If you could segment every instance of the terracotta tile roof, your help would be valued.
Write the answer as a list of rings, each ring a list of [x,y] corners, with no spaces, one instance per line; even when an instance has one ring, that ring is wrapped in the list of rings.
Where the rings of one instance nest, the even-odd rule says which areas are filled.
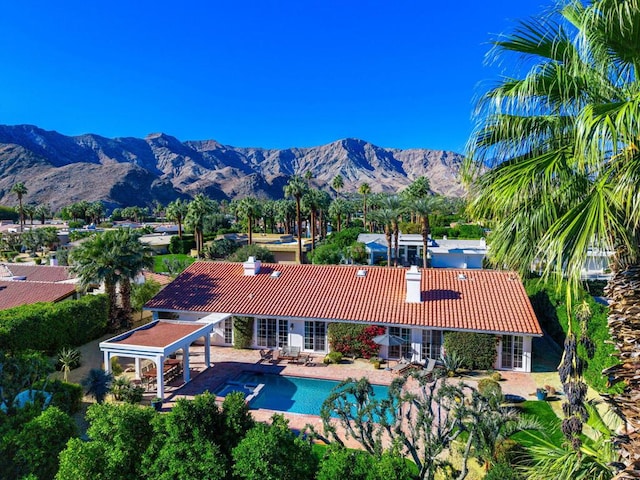
[[[143,274],[145,278],[145,280],[151,280],[155,281],[161,285],[162,286],[164,286],[172,282],[173,278],[167,275],[155,273],[154,272],[144,271]]]
[[[76,292],[75,284],[37,282],[21,281],[0,281],[0,310],[40,302],[54,302],[62,300],[70,296]]]
[[[405,268],[378,267],[263,264],[257,276],[244,276],[242,263],[195,262],[145,306],[150,309],[157,310],[230,313],[242,315],[323,319],[478,331],[522,333],[540,335],[542,331],[519,277],[513,272],[485,270],[423,269],[421,283],[422,303],[406,303]],[[361,269],[368,271],[365,277],[357,277],[356,272]],[[271,277],[271,273],[276,270],[282,272],[278,278]],[[464,275],[466,279],[460,280],[458,275]]]
[[[132,334],[121,340],[117,341],[113,341],[109,340],[109,343],[117,344],[136,345],[161,348],[169,345],[204,327],[204,323],[188,323],[166,322],[160,321],[151,327],[143,329],[137,330]]]
[[[70,272],[68,267],[60,266],[32,265],[24,265],[16,263],[10,264],[1,264],[10,271],[13,276],[22,276],[26,277],[27,281],[46,282],[54,282],[52,283],[66,281],[73,277]]]

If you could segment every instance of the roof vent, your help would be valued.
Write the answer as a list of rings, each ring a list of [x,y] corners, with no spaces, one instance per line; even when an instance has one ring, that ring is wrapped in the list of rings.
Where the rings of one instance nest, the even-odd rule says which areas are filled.
[[[367,273],[367,270],[363,269],[358,269],[356,273],[356,277],[366,277]]]
[[[461,273],[457,276],[458,280],[466,280],[467,278],[467,276],[465,274]]]
[[[279,278],[281,275],[281,271],[278,271],[276,270],[272,272],[270,276],[272,278]]]

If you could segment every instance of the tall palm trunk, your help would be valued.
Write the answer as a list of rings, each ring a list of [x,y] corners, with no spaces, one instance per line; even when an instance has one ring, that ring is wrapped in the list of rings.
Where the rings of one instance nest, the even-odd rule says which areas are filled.
[[[182,240],[183,233],[182,226],[182,219],[181,217],[177,219],[178,229],[178,235],[180,240]]]
[[[422,253],[423,259],[423,268],[427,268],[427,257],[428,239],[430,231],[430,228],[428,215],[422,215],[422,231],[423,249]]]
[[[392,256],[392,230],[390,226],[389,225],[385,225],[385,233],[387,244],[387,266],[391,266]]]
[[[313,252],[315,248],[316,226],[316,212],[312,207],[311,212],[311,248],[312,252]]]
[[[399,226],[397,220],[393,222],[393,226],[394,246],[394,256],[395,254],[394,262],[394,266],[398,267],[399,247]]]
[[[640,327],[640,265],[633,264],[623,268],[613,268],[613,274],[604,292],[610,300],[608,323],[611,336],[618,349],[620,363],[604,371],[603,374],[608,375],[610,385],[623,381],[625,386],[623,394],[602,395],[615,411],[619,412],[626,422],[623,432],[618,435],[616,443],[622,452],[623,461],[628,467],[614,478],[621,480],[637,477],[640,465],[640,377],[637,373],[640,369],[638,338]]]
[[[248,245],[252,245],[252,223],[253,223],[251,215],[249,215],[247,216],[248,226]]]
[[[120,322],[119,315],[119,310],[117,302],[116,284],[111,281],[105,280],[105,292],[108,298],[108,324],[107,326],[109,331],[114,332],[118,330]]]
[[[297,227],[298,249],[298,255],[299,263],[303,264],[302,249],[302,224],[300,198],[298,196],[295,198],[296,202],[296,211]]]
[[[121,278],[119,283],[120,287],[121,305],[122,305],[120,315],[120,327],[129,330],[132,326],[132,321],[131,314],[132,316],[131,299],[131,283],[130,279],[125,277],[126,278]]]

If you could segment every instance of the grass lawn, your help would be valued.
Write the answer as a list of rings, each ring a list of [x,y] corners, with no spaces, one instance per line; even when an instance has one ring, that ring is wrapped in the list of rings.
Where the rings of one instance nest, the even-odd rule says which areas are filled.
[[[542,426],[541,431],[525,431],[514,434],[511,438],[525,447],[540,443],[540,439],[545,439],[557,446],[560,447],[564,441],[564,437],[561,430],[561,420],[546,401],[526,401],[516,407],[522,414],[532,417],[538,420]]]
[[[194,258],[186,254],[168,254],[166,255],[160,255],[154,256],[154,273],[161,273],[169,271],[167,267],[164,263],[163,260],[177,261],[182,262],[187,266],[194,262],[195,260]]]

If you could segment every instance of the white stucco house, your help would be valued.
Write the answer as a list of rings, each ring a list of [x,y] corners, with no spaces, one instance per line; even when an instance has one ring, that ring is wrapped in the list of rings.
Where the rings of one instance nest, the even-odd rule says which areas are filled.
[[[249,317],[253,319],[251,346],[255,348],[276,348],[295,345],[307,353],[324,354],[330,351],[326,328],[332,322],[344,322],[379,325],[406,341],[402,346],[383,348],[382,355],[391,358],[410,356],[412,361],[424,361],[428,358],[439,358],[442,350],[444,331],[469,331],[495,335],[497,339],[497,357],[495,368],[531,372],[532,338],[543,333],[519,277],[513,272],[485,270],[399,268],[374,266],[265,264],[251,258],[246,263],[212,262],[195,262],[146,305],[155,319],[212,324],[211,344],[229,347],[234,344],[234,317]]]

